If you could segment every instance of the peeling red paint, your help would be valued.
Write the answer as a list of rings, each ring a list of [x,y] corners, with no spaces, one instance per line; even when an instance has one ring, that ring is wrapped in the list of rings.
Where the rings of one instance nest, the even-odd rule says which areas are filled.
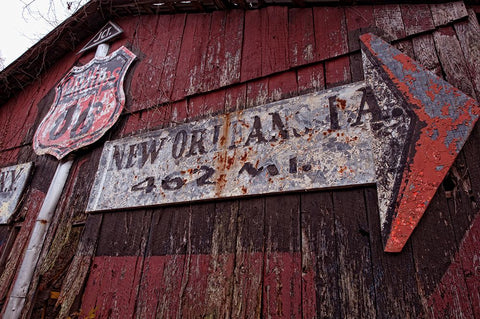
[[[401,93],[418,120],[414,134],[415,144],[408,152],[407,166],[402,174],[400,189],[396,200],[397,208],[393,218],[384,251],[395,252],[400,251],[416,226],[459,151],[457,144],[463,145],[469,133],[473,127],[480,113],[478,105],[475,101],[433,74],[425,72],[409,57],[400,53],[382,40],[370,34],[364,34],[361,39],[367,50],[378,63],[395,87]],[[441,108],[442,116],[433,116],[426,111],[430,106],[430,112],[434,112],[439,107],[433,103],[437,95],[448,99],[453,96],[457,105],[453,106],[445,102]],[[427,92],[428,100],[422,100],[417,91],[422,89]],[[456,132],[460,125],[466,126],[469,130],[464,133]],[[403,72],[398,72],[398,65],[394,65],[395,61],[403,65]],[[436,138],[431,138],[434,131],[438,133]],[[450,116],[450,109],[455,112],[455,116]],[[423,80],[415,81],[415,77]],[[424,78],[429,80],[427,85]],[[459,134],[449,134],[454,132]]]

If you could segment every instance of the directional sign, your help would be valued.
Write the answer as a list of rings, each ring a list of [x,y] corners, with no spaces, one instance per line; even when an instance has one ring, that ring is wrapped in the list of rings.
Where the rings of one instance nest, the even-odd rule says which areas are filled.
[[[35,134],[33,142],[35,151],[38,155],[50,154],[60,159],[73,151],[96,141],[114,124],[122,112],[125,101],[125,96],[123,90],[123,79],[128,68],[135,58],[134,54],[123,46],[105,58],[94,58],[87,65],[80,67],[75,67],[57,84],[55,100],[49,111],[39,126]]]
[[[380,213],[387,251],[400,251],[415,226],[469,134],[480,112],[475,101],[427,71],[400,52],[373,35],[362,36],[365,81],[351,84],[170,128],[105,143],[87,210],[96,211],[159,205],[172,203],[280,192],[340,187],[377,183]]]
[[[145,206],[205,199],[317,188],[334,187],[356,184],[375,183],[374,168],[371,146],[372,138],[367,121],[357,123],[358,107],[369,91],[362,82],[319,93],[311,94],[229,114],[142,135],[105,143],[98,171],[88,206],[89,211]]]
[[[0,169],[0,200],[1,204],[0,209],[0,224],[6,224],[14,212],[22,195],[33,165],[30,161],[30,163],[20,164]]]
[[[97,46],[102,43],[104,43],[114,38],[123,33],[123,30],[116,24],[110,21],[82,48],[79,52],[80,53],[86,51]]]

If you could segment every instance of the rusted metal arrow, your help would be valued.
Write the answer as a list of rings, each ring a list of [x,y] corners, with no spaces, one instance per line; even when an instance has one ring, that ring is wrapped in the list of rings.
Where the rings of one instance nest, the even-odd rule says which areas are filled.
[[[372,130],[377,142],[373,148],[376,160],[377,187],[379,196],[379,207],[386,252],[400,252],[424,213],[435,193],[464,144],[477,121],[480,111],[476,101],[434,74],[424,69],[421,65],[379,38],[371,34],[366,34],[361,36],[366,84],[371,87],[379,104],[385,106],[377,116],[380,124],[377,128],[372,124]],[[383,119],[386,111],[394,115],[399,121]]]

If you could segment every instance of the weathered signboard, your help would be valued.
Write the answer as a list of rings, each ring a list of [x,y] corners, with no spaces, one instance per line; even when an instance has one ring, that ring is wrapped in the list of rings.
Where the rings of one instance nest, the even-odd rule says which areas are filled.
[[[375,182],[373,161],[371,149],[372,138],[367,121],[363,121],[357,110],[367,94],[365,83],[356,83],[331,90],[281,101],[263,106],[147,134],[106,143],[88,207],[89,211],[142,206],[206,199],[316,188],[334,187]]]
[[[49,154],[61,159],[69,153],[77,149],[97,141],[116,121],[120,115],[125,102],[125,98],[123,90],[123,79],[128,68],[135,58],[134,54],[123,46],[105,58],[95,58],[86,65],[81,67],[74,67],[57,85],[54,103],[36,131],[33,142],[34,150],[38,155]]]
[[[475,101],[429,72],[382,40],[372,35],[362,36],[365,81],[293,98],[184,125],[106,143],[88,204],[89,212],[238,196],[377,183],[382,229],[387,251],[400,251],[424,212],[439,185],[466,140],[478,117],[479,111]]]
[[[0,169],[0,199],[1,203],[0,212],[0,224],[6,224],[14,212],[24,190],[33,165],[31,162],[23,164],[20,164]]]

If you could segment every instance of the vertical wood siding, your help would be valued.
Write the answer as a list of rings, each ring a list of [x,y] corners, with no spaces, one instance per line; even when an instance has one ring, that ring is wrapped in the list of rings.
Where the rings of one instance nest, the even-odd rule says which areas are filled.
[[[104,141],[218,114],[246,108],[363,79],[358,37],[363,32],[373,32],[387,40],[434,72],[472,96],[480,95],[480,30],[474,9],[466,8],[461,1],[447,4],[400,4],[333,7],[294,8],[274,6],[258,10],[235,10],[206,13],[139,16],[114,20],[125,30],[125,35],[112,45],[112,50],[126,44],[139,58],[126,77],[126,109],[120,120],[102,141],[78,153],[70,177],[55,214],[28,297],[24,317],[84,317],[92,313],[98,318],[171,318],[175,317],[230,318],[313,318],[318,317],[387,318],[480,317],[480,218],[477,212],[480,201],[479,128],[475,129],[435,196],[429,208],[401,254],[383,253],[375,187],[365,187],[248,198],[106,213],[87,216],[84,211]],[[55,84],[73,65],[87,63],[94,54],[88,53],[79,57],[72,52],[35,83],[0,108],[0,164],[5,166],[19,162],[35,161],[35,172],[21,206],[10,227],[0,227],[0,245],[5,263],[0,279],[0,300],[5,301],[57,162],[47,156],[35,157],[31,147],[33,132],[53,101]],[[14,224],[18,231],[10,250],[4,248]]]

